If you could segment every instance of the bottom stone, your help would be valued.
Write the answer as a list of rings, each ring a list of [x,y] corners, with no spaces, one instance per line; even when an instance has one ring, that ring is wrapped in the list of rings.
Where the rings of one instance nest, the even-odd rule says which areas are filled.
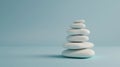
[[[95,52],[91,49],[73,49],[75,50],[71,49],[66,49],[68,50],[64,50],[62,53],[63,56],[68,57],[81,58],[87,58],[91,57],[95,55]]]

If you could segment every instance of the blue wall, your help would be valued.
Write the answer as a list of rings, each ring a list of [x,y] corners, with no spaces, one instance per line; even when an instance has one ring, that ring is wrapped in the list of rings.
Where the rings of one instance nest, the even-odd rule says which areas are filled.
[[[33,45],[50,46],[54,46],[63,45],[66,41],[66,39],[65,39],[67,35],[66,31],[75,19],[76,20],[82,18],[86,19],[87,22],[86,23],[87,27],[91,30],[90,41],[94,42],[96,45],[97,46],[116,46],[120,44],[120,29],[119,31],[120,27],[120,0],[0,0],[0,45],[2,46],[7,45],[11,46],[14,45]]]

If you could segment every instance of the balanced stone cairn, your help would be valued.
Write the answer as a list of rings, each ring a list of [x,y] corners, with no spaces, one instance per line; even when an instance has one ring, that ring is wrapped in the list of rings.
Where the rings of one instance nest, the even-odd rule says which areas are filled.
[[[91,57],[95,55],[95,52],[90,48],[94,47],[94,44],[90,42],[86,42],[90,39],[88,38],[90,37],[86,36],[90,34],[90,32],[87,28],[86,30],[86,25],[84,24],[85,20],[81,19],[82,20],[78,20],[74,22],[71,26],[71,27],[68,31],[69,36],[67,37],[68,43],[64,44],[64,47],[67,48],[67,49],[62,52],[62,55],[66,57],[81,58],[87,58]]]

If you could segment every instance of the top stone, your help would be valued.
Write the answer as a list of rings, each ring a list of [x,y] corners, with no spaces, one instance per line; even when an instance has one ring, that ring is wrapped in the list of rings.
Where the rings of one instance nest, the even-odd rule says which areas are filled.
[[[83,19],[78,20],[74,21],[74,23],[85,23],[85,20]]]

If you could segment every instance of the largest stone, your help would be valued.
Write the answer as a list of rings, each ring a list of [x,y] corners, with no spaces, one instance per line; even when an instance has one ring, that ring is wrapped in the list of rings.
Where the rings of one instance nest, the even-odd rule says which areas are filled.
[[[68,57],[81,58],[87,58],[91,57],[95,55],[95,52],[91,49],[80,49],[82,50],[75,49],[77,50],[73,49],[75,50],[71,49],[66,49],[68,50],[64,50],[62,53],[63,56]]]

